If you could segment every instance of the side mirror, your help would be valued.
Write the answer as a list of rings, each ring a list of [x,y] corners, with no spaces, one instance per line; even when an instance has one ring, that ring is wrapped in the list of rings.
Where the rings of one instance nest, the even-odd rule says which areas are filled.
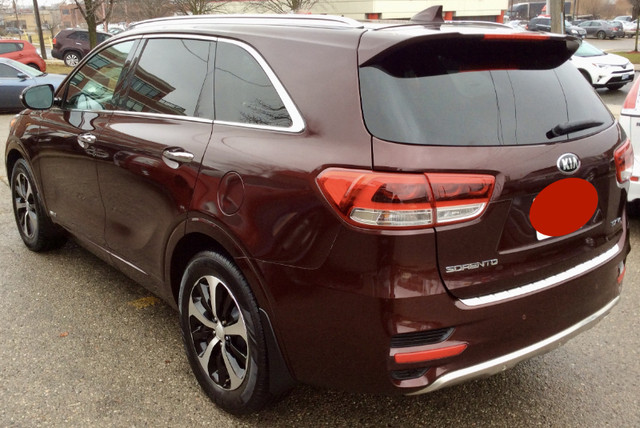
[[[23,105],[27,108],[35,110],[45,110],[52,107],[54,100],[54,89],[52,84],[43,84],[26,88],[21,94],[20,98]]]

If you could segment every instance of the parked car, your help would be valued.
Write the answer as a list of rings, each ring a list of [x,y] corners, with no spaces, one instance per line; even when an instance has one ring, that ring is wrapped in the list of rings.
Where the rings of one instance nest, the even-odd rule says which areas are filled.
[[[526,29],[527,23],[527,21],[521,20],[510,20],[505,24],[515,29],[522,30]]]
[[[627,200],[633,209],[634,214],[640,214],[640,120],[640,101],[639,97],[640,79],[637,79],[633,84],[627,95],[621,110],[619,121],[625,133],[630,140],[634,151],[634,158],[638,159],[638,163],[634,163],[633,171],[630,178],[630,188],[627,196]]]
[[[40,71],[21,63],[7,58],[0,58],[0,111],[5,112],[17,111],[24,108],[20,100],[20,94],[26,88],[33,85],[42,84],[51,84],[55,90],[65,78],[65,75],[49,74],[40,72]]]
[[[84,29],[66,29],[59,32],[52,41],[53,47],[51,53],[54,58],[63,60],[67,66],[73,67],[77,65],[84,56],[91,50],[88,31]],[[108,33],[97,31],[97,44],[101,43],[113,35]]]
[[[623,26],[625,34],[625,36],[631,38],[631,37],[635,37],[637,29],[638,23],[637,25],[638,20],[633,20],[635,21],[627,21],[623,22]]]
[[[628,15],[623,15],[625,16],[618,16],[614,18],[615,21],[630,22],[633,20],[632,16]]]
[[[6,39],[0,39],[0,57],[9,58],[27,65],[36,69],[42,72],[46,72],[46,64],[34,46],[29,42],[24,40]]]
[[[588,82],[595,88],[607,88],[611,90],[618,90],[628,83],[633,81],[635,74],[634,65],[627,59],[618,55],[605,52],[583,40],[581,45],[571,58],[571,62],[576,66]]]
[[[94,50],[54,94],[48,86],[31,87],[22,95],[27,108],[13,122],[4,152],[17,228],[25,245],[35,252],[57,247],[69,235],[177,308],[188,360],[201,387],[220,406],[231,413],[253,412],[284,393],[297,381],[325,387],[382,393],[419,394],[499,372],[533,355],[546,352],[596,323],[618,303],[629,243],[624,201],[633,159],[632,149],[611,113],[568,60],[580,43],[573,37],[551,34],[525,34],[496,24],[443,22],[440,8],[422,13],[406,23],[362,23],[346,18],[316,15],[173,17],[140,23]]]
[[[537,17],[531,19],[525,28],[531,31],[540,31],[551,32],[551,18],[547,17]],[[573,25],[567,21],[565,21],[565,33],[571,35],[582,38],[586,37],[586,30],[580,27]]]
[[[612,27],[613,28],[614,36],[617,37],[624,38],[625,36],[624,26],[622,21],[609,21],[609,23]]]
[[[578,26],[586,30],[587,36],[596,37],[599,39],[603,39],[608,38],[615,39],[617,31],[609,22],[602,20],[590,20],[579,23]]]
[[[23,30],[20,29],[16,27],[5,27],[5,29],[4,29],[7,34],[14,34],[21,35],[24,33]]]

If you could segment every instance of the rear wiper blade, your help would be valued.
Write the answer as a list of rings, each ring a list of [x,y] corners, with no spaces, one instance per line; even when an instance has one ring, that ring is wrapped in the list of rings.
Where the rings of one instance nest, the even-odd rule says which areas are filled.
[[[546,133],[547,138],[550,139],[560,136],[600,126],[604,124],[604,122],[592,120],[584,120],[580,121],[571,121],[556,125],[555,127]]]

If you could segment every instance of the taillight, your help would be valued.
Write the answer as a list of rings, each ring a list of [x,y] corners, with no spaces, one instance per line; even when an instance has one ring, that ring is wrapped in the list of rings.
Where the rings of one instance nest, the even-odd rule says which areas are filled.
[[[495,179],[492,175],[435,173],[419,174],[389,173],[331,168],[324,171],[317,177],[317,182],[322,192],[343,219],[352,224],[366,228],[387,229],[410,229],[423,228],[469,220],[479,217],[485,210],[493,190]]]
[[[635,110],[638,105],[638,93],[640,85],[640,80],[636,80],[632,86],[631,90],[628,93],[626,97],[623,105],[622,110]]]
[[[55,36],[52,40],[52,45],[55,46],[57,42]]]
[[[629,181],[633,172],[634,158],[633,149],[630,141],[628,138],[624,144],[615,150],[614,154],[614,158],[616,169],[616,176],[618,184],[622,185]]]

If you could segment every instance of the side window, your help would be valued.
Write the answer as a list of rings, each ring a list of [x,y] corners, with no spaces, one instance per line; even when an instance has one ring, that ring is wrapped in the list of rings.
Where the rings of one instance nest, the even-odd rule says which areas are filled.
[[[129,86],[126,102],[126,109],[132,111],[185,116],[213,119],[213,58],[215,54],[215,42],[203,40],[181,39],[150,39],[145,46]]]
[[[231,43],[219,42],[216,54],[215,103],[216,120],[227,122],[280,127],[288,127],[292,126],[292,120],[283,102],[263,68],[249,52],[241,47]]]
[[[0,78],[17,78],[18,72],[18,71],[11,67],[5,64],[0,64]]]
[[[0,43],[0,54],[4,54],[14,52],[21,50],[20,45],[19,45],[15,43]]]
[[[120,80],[125,64],[128,55],[134,45],[135,41],[127,41],[102,50],[93,55],[86,64],[73,75],[69,84],[63,108],[70,109],[93,110],[105,110],[115,108],[112,100],[115,90]]]

